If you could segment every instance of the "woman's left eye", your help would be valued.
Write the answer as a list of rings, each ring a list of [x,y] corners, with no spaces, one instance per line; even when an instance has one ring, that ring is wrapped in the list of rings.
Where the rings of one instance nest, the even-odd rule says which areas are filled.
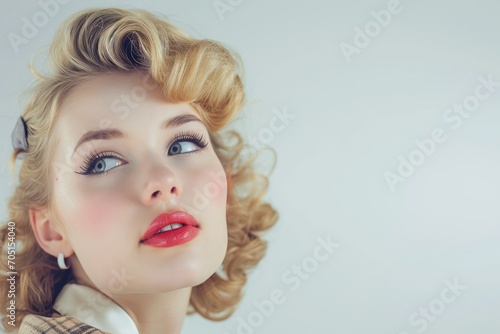
[[[187,140],[176,141],[173,145],[171,145],[168,151],[168,155],[175,155],[189,153],[195,151],[199,149],[197,145],[191,141]]]
[[[184,154],[194,152],[204,148],[208,145],[208,143],[201,134],[197,133],[185,132],[178,135],[174,140],[170,146],[168,150],[168,156]]]

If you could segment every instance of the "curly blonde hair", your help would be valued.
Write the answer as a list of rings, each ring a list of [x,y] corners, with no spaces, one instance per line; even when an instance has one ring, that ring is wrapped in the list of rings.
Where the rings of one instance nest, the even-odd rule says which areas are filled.
[[[198,313],[207,319],[220,321],[230,316],[241,299],[249,271],[256,266],[265,254],[267,243],[259,234],[273,226],[278,219],[278,212],[263,199],[268,187],[268,176],[255,170],[255,160],[259,152],[253,150],[250,155],[244,154],[247,145],[236,131],[219,132],[228,124],[244,105],[245,97],[239,56],[218,42],[206,39],[194,39],[161,17],[144,10],[128,10],[113,8],[92,8],[75,14],[66,20],[57,31],[50,49],[51,75],[36,74],[37,78],[22,116],[27,124],[29,150],[25,153],[17,150],[12,153],[10,161],[13,172],[18,154],[26,154],[19,171],[19,181],[8,204],[10,221],[15,222],[16,250],[16,322],[20,323],[27,313],[50,317],[53,302],[64,285],[73,278],[70,270],[66,271],[59,269],[54,258],[40,248],[30,225],[29,208],[51,206],[53,190],[49,181],[49,165],[55,149],[51,141],[61,105],[73,87],[96,75],[111,72],[140,71],[150,76],[162,89],[166,98],[172,103],[188,103],[196,109],[209,130],[211,141],[227,175],[228,181],[227,211],[228,245],[221,272],[216,272],[205,282],[193,288],[187,314]],[[7,266],[8,225],[0,227],[1,269],[4,274],[10,271]],[[0,280],[0,305],[8,305],[9,282]],[[2,306],[3,324],[8,331],[15,329],[8,325],[8,311]]]

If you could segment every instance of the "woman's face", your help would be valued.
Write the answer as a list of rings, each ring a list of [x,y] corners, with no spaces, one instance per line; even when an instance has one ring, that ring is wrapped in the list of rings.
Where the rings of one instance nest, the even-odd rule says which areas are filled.
[[[55,215],[64,228],[64,233],[77,258],[71,257],[74,272],[82,269],[91,283],[101,290],[112,294],[150,292],[165,292],[200,284],[210,277],[223,262],[227,245],[226,207],[227,191],[226,174],[209,140],[209,133],[195,109],[188,104],[167,103],[158,87],[142,73],[129,74],[110,74],[96,77],[76,87],[65,100],[56,127],[56,148],[51,171],[54,196]],[[151,222],[160,214],[181,210],[187,212],[196,219],[199,225],[198,233],[193,239],[177,245],[160,247],[140,242]],[[88,133],[95,130],[108,131],[88,137]],[[85,137],[91,140],[78,144]]]

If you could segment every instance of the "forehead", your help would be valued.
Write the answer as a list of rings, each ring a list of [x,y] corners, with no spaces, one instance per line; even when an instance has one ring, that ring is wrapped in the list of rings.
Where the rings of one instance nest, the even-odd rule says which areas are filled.
[[[92,78],[88,79],[74,87],[66,97],[61,107],[61,117],[80,113],[84,116],[92,113],[93,109],[98,109],[104,112],[110,111],[114,113],[118,113],[121,103],[134,109],[141,101],[149,101],[166,102],[160,86],[153,83],[151,79],[147,76],[138,72],[132,73],[109,73],[98,75]]]
[[[177,104],[169,103],[164,96],[161,87],[153,83],[152,79],[145,74],[137,73],[110,73],[93,77],[74,87],[65,99],[60,109],[59,118],[55,127],[55,137],[65,146],[74,146],[79,138],[85,131],[112,128],[122,129],[126,132],[140,131],[156,124],[160,124],[164,119],[183,114],[193,114],[199,116],[198,112],[191,106],[186,103]]]

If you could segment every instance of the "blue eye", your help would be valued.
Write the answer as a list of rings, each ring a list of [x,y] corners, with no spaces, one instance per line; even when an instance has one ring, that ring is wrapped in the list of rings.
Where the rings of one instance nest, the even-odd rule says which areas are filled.
[[[112,168],[119,166],[121,164],[118,162],[113,163],[112,160],[116,160],[118,159],[112,159],[109,157],[107,157],[102,159],[96,161],[96,162],[93,169],[92,170],[98,171],[97,173],[101,173],[108,172],[108,171],[113,168],[108,169],[106,169],[107,166],[114,167]],[[108,162],[107,164],[106,162],[108,159]],[[100,170],[102,171],[99,172],[99,170]],[[111,162],[109,162],[110,161],[111,159]]]
[[[182,132],[177,135],[172,142],[169,148],[168,153],[169,156],[190,153],[206,147],[208,143],[201,134],[190,132]]]
[[[197,150],[196,145],[188,141],[178,141],[170,147],[168,154],[170,155],[174,155],[188,153]],[[183,150],[187,145],[187,151]],[[183,144],[185,145],[181,145],[181,143]]]
[[[85,157],[84,166],[81,167],[82,172],[77,172],[78,174],[87,175],[97,175],[104,174],[110,171],[110,170],[123,164],[123,160],[109,153],[100,153],[92,152]],[[106,168],[110,166],[112,168]],[[115,162],[112,161],[115,160]]]

